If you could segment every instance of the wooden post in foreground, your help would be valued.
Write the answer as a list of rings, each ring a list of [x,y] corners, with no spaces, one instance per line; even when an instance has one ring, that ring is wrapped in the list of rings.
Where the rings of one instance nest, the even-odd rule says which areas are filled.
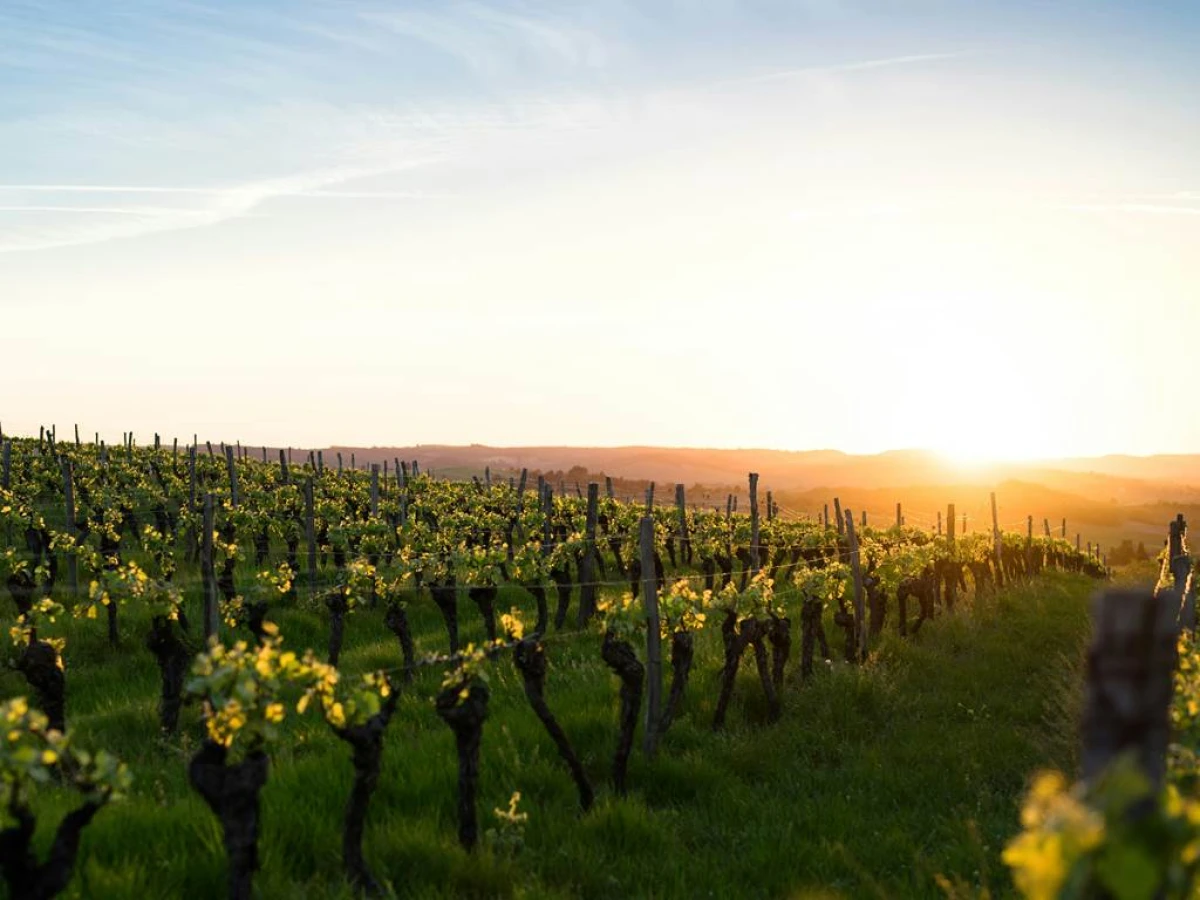
[[[1163,784],[1170,731],[1169,710],[1173,694],[1179,628],[1175,614],[1176,604],[1145,589],[1108,589],[1093,600],[1093,641],[1088,653],[1082,732],[1082,767],[1084,779],[1094,779],[1117,757],[1130,751],[1157,791]]]
[[[642,593],[645,605],[647,626],[646,649],[647,702],[644,726],[644,752],[652,758],[656,755],[661,709],[662,670],[660,625],[658,608],[657,581],[654,560],[654,519],[648,515],[641,518],[639,539],[642,577]]]

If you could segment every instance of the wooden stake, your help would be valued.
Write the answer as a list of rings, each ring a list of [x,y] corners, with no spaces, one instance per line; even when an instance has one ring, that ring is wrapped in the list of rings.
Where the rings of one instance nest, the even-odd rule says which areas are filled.
[[[644,751],[648,757],[653,758],[657,752],[658,727],[661,717],[662,666],[661,653],[661,640],[656,573],[654,561],[654,520],[649,514],[641,518],[639,542],[642,578],[642,592],[646,613],[646,648],[647,704],[644,726]]]
[[[74,548],[76,543],[76,514],[73,484],[73,472],[70,460],[63,458],[61,462],[61,467],[64,490],[67,534],[71,537],[72,549],[67,555],[67,570],[69,590],[73,597],[77,597],[79,593],[77,558]]]
[[[310,476],[306,479],[304,488],[305,510],[305,525],[307,550],[306,569],[310,599],[316,595],[317,547],[315,521],[314,477]]]
[[[996,570],[996,584],[998,588],[1003,586],[1002,539],[998,523],[998,515],[996,495],[993,491],[990,496],[993,531],[994,553],[994,562]]]
[[[584,535],[585,543],[584,551],[579,564],[580,598],[577,615],[578,627],[584,628],[596,611],[597,586],[596,581],[596,540],[598,520],[598,509],[599,487],[598,483],[592,482],[588,484],[586,518]]]
[[[225,449],[225,454],[228,476],[230,487],[231,505],[236,509],[239,501],[237,472],[234,457],[234,448],[226,444]]]
[[[758,473],[750,472],[749,477],[749,484],[751,527],[750,554],[751,572],[756,575],[760,569],[759,550],[760,530],[758,492],[758,485],[759,477]]]
[[[854,527],[854,519],[851,510],[847,509],[845,513],[845,529],[849,544],[850,558],[853,579],[854,597],[855,625],[858,638],[860,661],[865,661],[867,653],[867,624],[865,612],[865,591],[862,575],[859,546]]]
[[[1156,791],[1163,785],[1170,728],[1169,711],[1173,695],[1179,629],[1175,614],[1178,604],[1155,597],[1150,590],[1110,588],[1093,601],[1093,641],[1088,652],[1082,735],[1082,767],[1084,779],[1096,779],[1119,755],[1132,754]]]
[[[203,590],[203,625],[206,642],[218,634],[219,624],[219,607],[217,597],[217,588],[215,575],[213,538],[214,526],[214,499],[211,493],[204,494],[201,560],[201,570]]]

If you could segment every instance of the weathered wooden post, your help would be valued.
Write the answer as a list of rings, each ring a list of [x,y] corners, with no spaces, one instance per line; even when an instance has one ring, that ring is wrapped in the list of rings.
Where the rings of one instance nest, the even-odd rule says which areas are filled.
[[[758,486],[759,474],[751,472],[749,476],[750,509],[751,523],[750,560],[752,574],[757,574],[760,568],[759,551],[760,527],[759,517]]]
[[[859,661],[865,661],[867,654],[867,619],[865,613],[865,592],[862,574],[858,540],[855,532],[853,514],[848,508],[845,512],[845,529],[849,544],[850,557],[854,594],[855,632],[857,636]]]
[[[1150,590],[1108,588],[1093,600],[1093,640],[1088,653],[1082,731],[1082,767],[1084,779],[1096,779],[1115,758],[1130,752],[1156,790],[1163,786],[1170,729],[1169,709],[1173,695],[1179,628],[1175,613],[1177,603],[1156,598]]]
[[[203,627],[206,641],[217,635],[219,627],[219,611],[215,573],[213,540],[214,528],[214,505],[212,492],[204,494],[201,559],[201,569],[203,592]]]
[[[681,566],[686,563],[691,564],[692,556],[688,530],[685,485],[676,483],[675,490],[675,497],[679,523],[678,539],[679,543],[679,562]]]
[[[231,505],[235,508],[238,506],[239,498],[237,472],[234,457],[234,448],[229,445],[225,445],[225,456],[230,487],[230,491]]]
[[[1196,614],[1192,584],[1192,561],[1186,546],[1186,522],[1182,514],[1178,514],[1175,520],[1170,523],[1169,536],[1169,567],[1172,577],[1175,592],[1179,600],[1179,620],[1181,627],[1191,630],[1196,627]]]
[[[996,495],[993,491],[990,496],[993,531],[995,575],[997,588],[1003,587],[1004,581],[1002,546],[1002,538],[998,523],[998,515]]]
[[[597,551],[596,540],[598,517],[599,484],[591,481],[588,485],[584,541],[585,545],[579,566],[580,596],[577,618],[579,628],[585,627],[595,613],[597,590],[596,561]]]
[[[838,535],[841,536],[845,534],[845,523],[839,497],[834,497],[834,503],[835,515],[837,523],[837,527]]]
[[[379,465],[372,462],[370,473],[370,515],[374,517],[378,516],[379,490]]]
[[[946,536],[951,558],[951,563],[955,568],[945,587],[945,602],[948,610],[953,610],[956,601],[957,583],[961,570],[955,556],[955,546],[956,536],[955,529],[956,523],[955,504],[949,503],[947,509],[947,532]]]
[[[659,617],[656,572],[654,562],[654,519],[648,514],[641,519],[639,539],[642,579],[642,591],[646,613],[646,655],[647,701],[644,726],[644,751],[651,759],[656,755],[661,713],[662,669],[660,624]]]
[[[61,467],[65,499],[66,529],[71,541],[71,548],[67,555],[67,571],[69,588],[72,596],[77,597],[79,593],[77,555],[77,538],[76,515],[73,481],[73,472],[70,460],[64,457],[61,461]]]
[[[315,520],[315,505],[313,477],[311,475],[306,479],[304,496],[305,504],[305,524],[307,551],[306,557],[307,578],[310,598],[316,596],[317,546]]]
[[[281,482],[285,484],[290,483],[289,463],[284,449],[280,448],[279,451],[279,463],[281,475]]]

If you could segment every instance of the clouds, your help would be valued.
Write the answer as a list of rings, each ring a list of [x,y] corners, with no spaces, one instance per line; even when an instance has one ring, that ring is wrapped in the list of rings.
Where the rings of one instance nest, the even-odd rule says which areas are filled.
[[[419,199],[418,193],[327,190],[336,186],[432,163],[432,158],[393,162],[369,167],[339,167],[219,187],[143,185],[69,184],[0,185],[0,254],[102,242],[162,232],[199,228],[250,215],[269,201],[297,197]],[[34,204],[6,203],[5,198],[26,196],[67,197],[75,195],[98,195],[125,201],[125,205],[87,206],[63,204]],[[51,214],[55,220],[4,227],[4,214]],[[157,197],[169,196],[193,201],[190,206],[160,206],[136,202],[145,196]]]

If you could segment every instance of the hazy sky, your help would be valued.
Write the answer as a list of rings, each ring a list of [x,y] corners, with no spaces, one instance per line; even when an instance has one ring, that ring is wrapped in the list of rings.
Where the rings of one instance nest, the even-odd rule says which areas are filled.
[[[913,0],[592,0],[585,2],[298,0],[0,0],[0,319],[4,324],[0,421],[9,433],[51,422],[93,431],[295,444],[440,442],[832,447],[861,452],[912,446],[999,456],[1200,450],[1193,369],[1200,318],[1200,3]]]

